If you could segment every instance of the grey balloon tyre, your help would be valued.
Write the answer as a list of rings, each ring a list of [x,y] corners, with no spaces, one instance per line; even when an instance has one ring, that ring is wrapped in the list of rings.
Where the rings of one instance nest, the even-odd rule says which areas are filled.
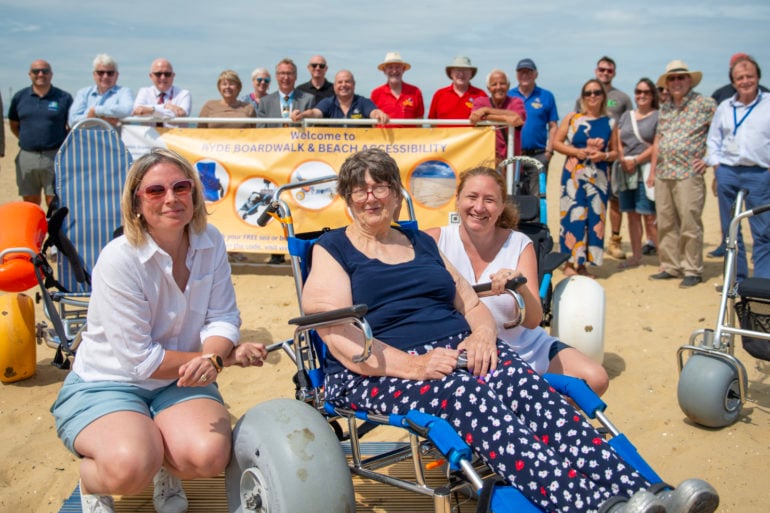
[[[225,475],[229,512],[234,513],[302,513],[355,512],[355,500],[350,472],[341,446],[325,418],[314,408],[298,400],[286,399],[274,399],[253,407],[237,422],[233,435],[233,452]]]
[[[739,373],[732,364],[720,358],[704,354],[694,354],[686,361],[679,378],[677,394],[679,405],[686,416],[696,423],[708,427],[718,428],[728,426],[735,422],[742,409],[739,387]]]

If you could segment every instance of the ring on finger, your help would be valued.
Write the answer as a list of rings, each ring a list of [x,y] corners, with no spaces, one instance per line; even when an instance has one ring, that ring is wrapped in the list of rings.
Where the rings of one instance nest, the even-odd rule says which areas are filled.
[[[206,373],[202,374],[199,380],[200,383],[205,383],[208,379],[208,377]]]

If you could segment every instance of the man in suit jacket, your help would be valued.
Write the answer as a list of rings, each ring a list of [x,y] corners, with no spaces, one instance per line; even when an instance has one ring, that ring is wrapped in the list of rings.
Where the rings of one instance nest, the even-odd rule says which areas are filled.
[[[275,74],[278,90],[265,96],[260,102],[257,114],[257,118],[282,118],[297,122],[301,120],[301,112],[314,107],[314,96],[294,88],[297,77],[297,68],[294,62],[288,58],[284,58],[276,65]],[[267,127],[266,123],[256,125],[260,127]]]

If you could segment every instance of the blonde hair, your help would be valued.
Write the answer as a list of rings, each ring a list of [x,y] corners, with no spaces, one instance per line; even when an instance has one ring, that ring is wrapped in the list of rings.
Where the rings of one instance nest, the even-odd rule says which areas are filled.
[[[135,246],[139,246],[145,243],[148,229],[145,219],[138,215],[141,199],[136,193],[139,186],[145,175],[155,166],[162,163],[167,163],[177,166],[187,178],[193,180],[194,184],[192,193],[193,205],[193,217],[188,226],[196,233],[200,233],[205,230],[207,223],[207,215],[203,193],[203,188],[198,174],[186,159],[174,151],[162,148],[153,148],[150,152],[135,160],[128,172],[121,199],[121,211],[124,234],[130,243]]]
[[[220,85],[223,80],[227,80],[236,84],[237,86],[237,90],[236,95],[240,93],[242,88],[242,83],[238,75],[235,71],[227,69],[221,72],[218,77],[217,84],[217,89],[219,90]]]

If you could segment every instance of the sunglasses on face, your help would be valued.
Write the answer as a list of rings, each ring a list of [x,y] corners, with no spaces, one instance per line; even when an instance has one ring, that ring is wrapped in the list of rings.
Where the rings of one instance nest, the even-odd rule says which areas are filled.
[[[48,68],[36,68],[30,70],[30,74],[36,75],[41,74],[45,75],[49,74],[51,70]]]
[[[652,91],[648,89],[640,89],[636,88],[634,92],[635,92],[635,95],[651,95],[652,93]]]
[[[666,81],[683,81],[690,77],[688,76],[690,75],[672,75],[668,77],[667,76]]]
[[[168,78],[172,76],[174,72],[168,71],[160,71],[158,72],[153,72],[152,74],[157,78],[164,77]]]
[[[316,69],[314,68],[324,69],[326,68],[326,64],[322,63],[310,63],[309,65],[310,67]]]
[[[115,70],[95,70],[94,73],[101,77],[105,75],[109,77],[115,76],[116,72]]]
[[[603,96],[604,92],[600,89],[596,89],[594,90],[589,90],[583,91],[582,95],[585,99],[586,98],[593,96]]]
[[[175,196],[185,196],[190,195],[194,187],[194,183],[192,179],[184,179],[172,183],[168,189],[165,185],[157,184],[149,185],[141,189],[137,189],[137,195],[141,194],[146,198],[152,200],[157,200],[165,197],[169,188],[173,192]]]
[[[258,83],[263,83],[269,84],[271,81],[270,77],[266,78],[259,77],[254,80]]]
[[[610,73],[610,74],[614,73],[614,69],[613,68],[599,67],[596,69],[601,73]]]

